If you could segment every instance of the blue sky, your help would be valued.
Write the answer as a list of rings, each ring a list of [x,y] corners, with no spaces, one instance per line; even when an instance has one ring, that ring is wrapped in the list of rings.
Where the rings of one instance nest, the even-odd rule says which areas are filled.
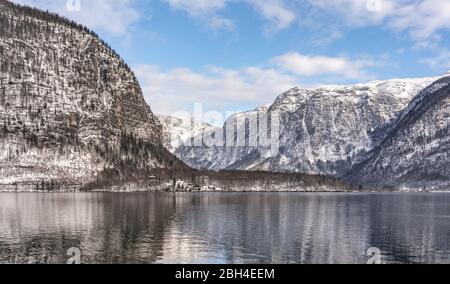
[[[172,114],[178,111],[192,111],[194,103],[203,103],[204,110],[216,110],[220,112],[246,110],[270,103],[281,93],[294,86],[314,86],[328,84],[346,84],[381,79],[432,76],[440,75],[450,70],[450,1],[446,0],[223,0],[14,0],[16,2],[54,11],[77,21],[91,28],[114,47],[134,69],[142,86],[147,101],[156,113]]]

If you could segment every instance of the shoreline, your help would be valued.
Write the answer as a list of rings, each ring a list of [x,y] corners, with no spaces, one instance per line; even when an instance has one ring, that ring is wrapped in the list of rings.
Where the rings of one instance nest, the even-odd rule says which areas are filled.
[[[215,177],[212,173],[208,175],[187,176],[185,173],[183,177],[152,176],[136,179],[114,180],[92,182],[75,180],[19,181],[11,183],[0,183],[0,193],[133,193],[137,192],[196,193],[435,193],[450,192],[445,186],[396,186],[388,187],[352,185],[340,181],[336,178],[329,177],[296,175],[275,173],[259,172],[217,172]]]
[[[292,190],[256,191],[245,190],[239,191],[220,191],[216,190],[202,191],[173,191],[151,190],[89,190],[91,191],[75,190],[46,191],[38,190],[0,190],[0,194],[7,193],[19,193],[42,194],[65,194],[73,193],[82,194],[89,193],[87,194],[108,193],[128,194],[141,193],[180,193],[189,194],[218,193],[216,194],[225,193],[231,194],[234,193],[246,193],[250,194],[271,193],[306,193],[304,194],[318,193],[327,194],[325,193],[336,194],[406,194],[423,194],[450,193],[450,191],[407,191],[409,192],[401,191],[384,190],[374,191],[341,191],[337,190],[333,191],[302,191],[298,190],[296,191]]]

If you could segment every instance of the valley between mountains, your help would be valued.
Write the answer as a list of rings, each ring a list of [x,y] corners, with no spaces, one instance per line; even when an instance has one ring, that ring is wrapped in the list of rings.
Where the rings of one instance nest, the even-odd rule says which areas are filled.
[[[231,116],[222,129],[197,121],[156,115],[144,99],[139,83],[131,69],[117,53],[93,32],[78,24],[54,14],[0,0],[0,191],[89,191],[96,190],[119,191],[325,191],[384,190],[445,191],[450,189],[450,127],[450,76],[412,79],[397,79],[346,86],[325,86],[317,88],[293,88],[280,95],[270,106]],[[216,134],[231,125],[234,135],[250,140],[248,120],[262,116],[279,117],[279,128],[277,132],[269,127],[267,136],[277,133],[280,148],[276,155],[269,155],[266,146],[208,146],[204,144],[191,146],[184,142]]]

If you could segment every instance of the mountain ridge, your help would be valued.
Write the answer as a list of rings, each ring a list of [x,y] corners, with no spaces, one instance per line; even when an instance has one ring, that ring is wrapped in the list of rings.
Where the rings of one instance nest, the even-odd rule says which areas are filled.
[[[404,190],[447,190],[450,185],[450,173],[447,169],[450,164],[450,158],[448,154],[450,147],[450,112],[450,75],[436,81],[420,93],[409,105],[392,125],[383,142],[377,147],[367,154],[365,159],[345,175],[344,179],[354,185],[362,185],[376,187],[392,187]]]
[[[383,140],[386,129],[417,94],[439,77],[427,77],[412,79],[394,79],[383,81],[376,81],[348,86],[325,86],[314,88],[292,88],[278,97],[268,109],[269,115],[278,111],[281,115],[280,128],[280,154],[274,157],[267,158],[265,154],[266,149],[255,147],[180,147],[176,151],[177,156],[192,167],[216,170],[224,169],[257,170],[264,170],[282,172],[301,172],[311,174],[322,174],[338,176],[344,175],[353,165],[358,163],[363,156]],[[242,122],[236,127],[240,133],[248,132]],[[242,113],[251,117],[258,116],[258,110]]]

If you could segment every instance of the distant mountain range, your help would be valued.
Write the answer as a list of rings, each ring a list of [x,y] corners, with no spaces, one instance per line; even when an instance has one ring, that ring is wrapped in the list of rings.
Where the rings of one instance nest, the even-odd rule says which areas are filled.
[[[235,115],[228,120],[224,126],[233,124],[237,130],[236,135],[246,135],[248,140],[249,129],[245,119],[235,120],[240,116],[250,119],[267,111],[269,116],[277,111],[280,117],[280,152],[275,156],[267,157],[265,147],[193,146],[181,146],[176,149],[171,149],[178,157],[192,167],[216,170],[226,169],[257,170],[329,175],[344,179],[357,186],[390,187],[409,189],[446,190],[450,175],[447,165],[450,160],[447,153],[448,132],[450,108],[445,105],[446,94],[443,90],[448,77],[432,77],[415,79],[400,79],[372,82],[350,86],[328,86],[304,89],[294,88],[279,96],[270,107]],[[411,117],[421,117],[414,120],[414,131],[407,133],[406,130],[399,131],[400,126],[405,127],[406,120],[411,124]],[[434,102],[434,108],[429,106],[430,102]]]

